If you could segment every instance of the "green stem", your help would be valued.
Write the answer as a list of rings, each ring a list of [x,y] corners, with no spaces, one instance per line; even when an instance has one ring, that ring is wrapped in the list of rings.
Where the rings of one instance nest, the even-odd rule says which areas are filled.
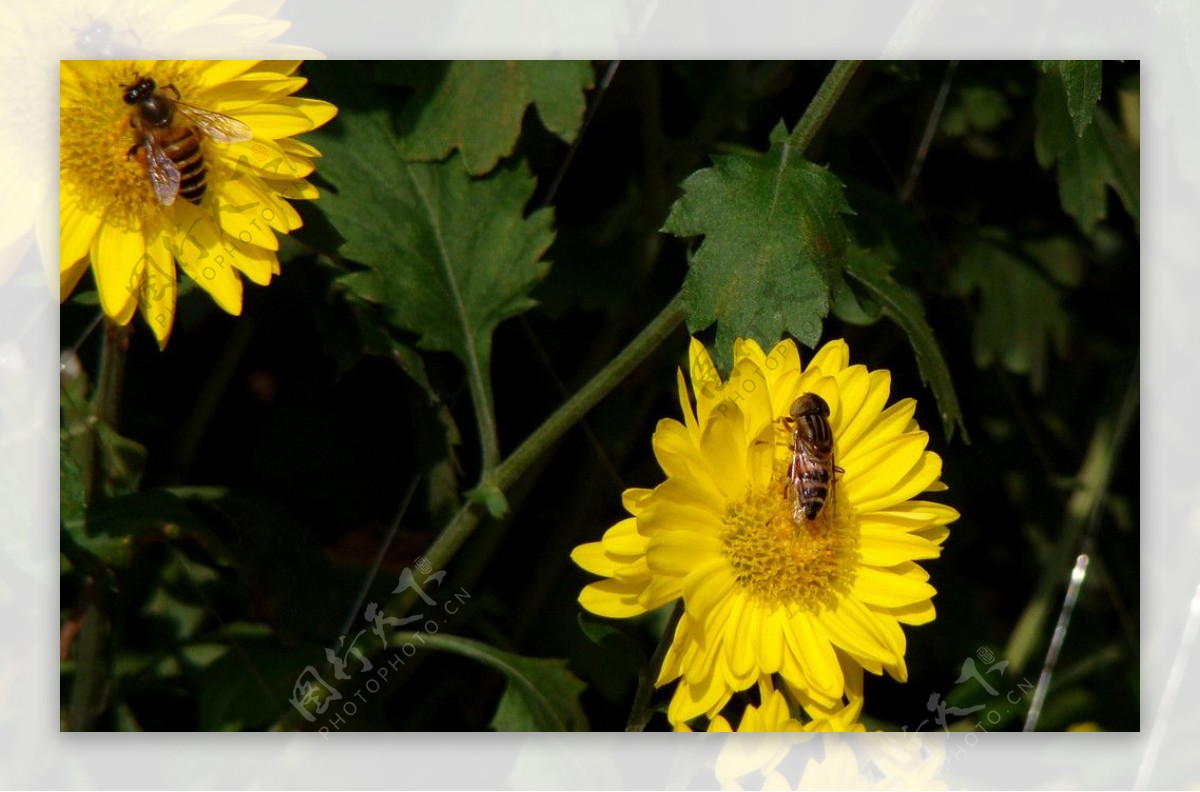
[[[104,708],[109,682],[109,661],[107,649],[108,620],[105,606],[106,592],[104,583],[89,576],[83,583],[81,626],[74,648],[75,671],[67,715],[67,727],[73,731],[88,731]],[[97,497],[104,498],[110,477],[102,450],[98,424],[103,423],[115,431],[117,427],[130,329],[106,320],[103,346],[90,412],[89,448],[85,458],[85,502],[90,505]]]
[[[496,470],[492,483],[506,490],[529,466],[533,461],[606,396],[669,337],[684,319],[682,294],[678,294],[642,332],[603,369],[520,445]]]
[[[439,635],[426,632],[403,632],[394,632],[387,642],[392,646],[398,647],[407,644],[426,646],[433,650],[450,652],[468,658],[502,673],[510,683],[519,687],[523,692],[526,699],[538,713],[537,719],[543,722],[543,728],[557,732],[571,731],[573,724],[563,719],[555,704],[538,685],[537,681],[521,668],[515,666],[492,646],[482,642],[456,636]]]
[[[480,482],[482,483],[490,476],[500,457],[500,453],[497,427],[495,422],[494,405],[487,372],[490,367],[490,355],[488,353],[482,366],[472,365],[467,367],[469,389],[480,437],[481,451],[481,461]]]
[[[98,372],[90,402],[86,409],[85,425],[87,429],[86,447],[80,449],[79,456],[84,485],[84,504],[90,504],[97,495],[105,496],[112,475],[105,465],[106,457],[104,452],[99,424],[103,424],[114,431],[117,427],[130,329],[106,320],[104,338]]]
[[[90,576],[85,579],[81,597],[82,611],[79,617],[81,625],[73,645],[74,663],[74,678],[65,720],[67,729],[74,732],[91,731],[96,718],[104,710],[108,684],[106,649],[108,627],[104,604],[105,593],[104,584]]]
[[[120,326],[108,321],[105,325],[104,345],[101,352],[100,367],[93,402],[93,415],[114,430],[118,429],[117,422],[125,369],[125,361],[130,332],[130,328]]]
[[[626,728],[627,732],[639,732],[644,730],[652,714],[651,704],[658,674],[667,653],[674,640],[678,623],[684,612],[683,598],[679,598],[664,629],[663,633],[647,668],[643,669],[639,672],[639,684]]]
[[[816,134],[831,113],[834,106],[852,78],[861,61],[837,61],[807,108],[804,114],[789,137],[789,144],[802,153],[811,143]]]
[[[677,294],[660,313],[632,342],[570,399],[557,410],[508,457],[495,468],[487,483],[502,490],[508,489],[533,463],[539,456],[551,448],[567,431],[629,375],[640,363],[660,346],[684,319],[682,294]],[[423,555],[435,571],[444,568],[475,529],[484,514],[483,508],[475,502],[466,502]],[[416,594],[406,589],[387,609],[406,613]]]

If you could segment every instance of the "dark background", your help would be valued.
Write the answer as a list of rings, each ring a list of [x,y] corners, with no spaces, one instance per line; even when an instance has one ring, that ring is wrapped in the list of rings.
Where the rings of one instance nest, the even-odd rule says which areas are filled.
[[[861,70],[807,156],[840,176],[867,227],[874,217],[853,200],[856,189],[883,195],[910,217],[921,236],[903,280],[919,295],[954,380],[970,439],[947,437],[904,334],[887,320],[860,327],[830,316],[822,338],[847,338],[853,362],[893,372],[892,398],[917,397],[917,417],[944,461],[945,501],[960,511],[940,559],[923,563],[938,591],[936,622],[907,630],[909,683],[868,676],[865,710],[869,728],[933,729],[926,703],[935,692],[957,706],[1004,710],[998,729],[1018,728],[1029,698],[1012,708],[973,684],[955,684],[964,661],[988,650],[1002,660],[1020,617],[1039,595],[1051,608],[1026,667],[988,678],[1004,693],[1035,680],[1075,555],[1058,552],[1068,500],[1098,423],[1117,414],[1138,368],[1138,228],[1109,190],[1107,219],[1086,235],[1060,205],[1055,171],[1040,168],[1033,151],[1035,66],[1029,63],[870,63]],[[298,206],[307,223],[281,250],[282,274],[266,289],[247,284],[242,318],[227,316],[196,288],[182,296],[173,337],[163,353],[143,326],[134,329],[119,429],[149,451],[141,489],[185,485],[230,488],[230,502],[205,514],[215,530],[255,559],[234,569],[215,561],[200,542],[146,543],[112,589],[114,687],[97,729],[267,728],[291,710],[272,679],[291,680],[332,645],[412,480],[418,487],[374,584],[371,599],[385,602],[401,569],[413,565],[446,520],[445,495],[427,474],[438,447],[437,419],[421,391],[393,361],[368,353],[351,312],[329,287],[344,265],[327,259],[332,231],[318,202]],[[550,274],[536,289],[539,307],[501,325],[494,339],[493,377],[502,451],[508,453],[641,329],[680,288],[690,243],[658,233],[683,179],[722,149],[765,149],[772,126],[795,123],[828,71],[829,63],[626,62],[617,70],[552,199],[557,231]],[[449,630],[521,655],[564,658],[587,687],[581,702],[594,730],[623,729],[641,664],[653,650],[665,614],[614,625],[628,636],[594,644],[579,627],[578,592],[590,579],[567,556],[621,518],[620,491],[661,482],[649,440],[659,418],[679,417],[674,373],[687,359],[682,329],[515,486],[508,518],[484,522],[447,570],[446,587],[471,593]],[[1090,721],[1107,730],[1137,730],[1139,627],[1138,426],[1135,412],[1130,432],[1104,451],[1115,460],[1103,507],[1088,529],[1092,563],[1039,728],[1053,731]],[[973,349],[982,297],[954,288],[956,263],[984,228],[1000,228],[1016,239],[1055,239],[1080,260],[1079,282],[1055,287],[1066,333],[1060,350],[1048,341],[1044,384],[994,362],[979,368]],[[504,685],[500,674],[450,654],[423,653],[407,668],[401,685],[363,709],[353,729],[476,730],[486,728]],[[462,370],[448,355],[422,353],[432,379],[465,436],[457,451],[462,487],[478,477],[477,440]],[[542,128],[529,111],[518,150],[539,177],[536,207],[567,156],[567,146]],[[998,122],[946,128],[972,85],[1000,94],[1007,112]],[[947,105],[907,204],[897,199],[948,73]],[[1136,90],[1139,64],[1105,64],[1102,106],[1118,116],[1118,90]],[[262,627],[216,663],[195,659],[198,649],[243,623]],[[62,306],[63,344],[80,337],[99,309],[78,297]],[[64,614],[82,596],[79,576],[67,570],[62,585]],[[97,370],[99,332],[78,349],[86,370]],[[303,70],[336,75],[339,63],[308,63]],[[1018,306],[1011,323],[1029,322]],[[73,675],[65,668],[63,702]]]

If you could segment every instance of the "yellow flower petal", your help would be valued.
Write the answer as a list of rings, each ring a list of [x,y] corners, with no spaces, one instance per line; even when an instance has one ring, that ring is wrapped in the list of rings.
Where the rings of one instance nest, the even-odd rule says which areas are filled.
[[[73,291],[78,282],[87,270],[91,261],[86,256],[77,260],[74,264],[68,265],[62,265],[60,269],[60,299],[65,300]]]
[[[890,608],[905,607],[923,601],[929,601],[936,593],[935,589],[927,583],[873,567],[865,566],[859,570],[852,594],[864,603]]]
[[[926,624],[934,620],[936,614],[934,605],[929,600],[908,606],[896,608],[889,608],[885,611],[899,623],[915,626]]]
[[[282,75],[287,76],[293,74],[300,66],[304,62],[301,60],[262,60],[250,71],[243,75],[243,78],[261,74]]]
[[[890,394],[890,372],[883,370],[869,372],[868,390],[863,396],[860,404],[851,404],[847,412],[849,418],[839,429],[838,442],[844,449],[854,448],[877,420]]]
[[[836,698],[841,695],[843,680],[841,669],[829,640],[815,629],[816,623],[810,619],[795,615],[784,621],[784,632],[790,656],[784,655],[783,676],[795,685],[808,690],[812,693]]]
[[[570,558],[579,566],[586,571],[607,577],[613,577],[618,564],[610,554],[605,551],[603,545],[598,542],[576,546],[570,554]]]
[[[938,455],[928,452],[924,452],[909,473],[896,483],[894,489],[889,493],[880,492],[874,498],[862,500],[860,508],[864,511],[872,511],[878,509],[886,509],[911,498],[925,490],[929,482],[941,475],[942,462]]]
[[[795,390],[793,379],[798,378],[801,370],[801,359],[795,343],[789,339],[785,339],[773,347],[767,354],[763,366],[768,388],[773,396],[784,397]],[[784,413],[777,408],[785,406],[775,403],[775,410],[779,415]]]
[[[872,511],[885,506],[902,482],[909,478],[927,456],[933,456],[924,452],[928,439],[924,431],[896,437],[863,454],[841,459],[839,463],[846,471],[840,483],[856,504],[862,504],[861,511]],[[923,482],[921,488],[914,491],[913,496],[924,489]]]
[[[144,268],[145,242],[139,229],[128,229],[114,223],[103,223],[94,238],[90,254],[94,266],[101,307],[106,315],[120,325],[127,324],[135,311]]]
[[[146,264],[139,301],[139,307],[160,348],[165,347],[174,323],[178,284],[173,257],[165,237],[159,233],[146,239]]]
[[[628,588],[612,580],[603,580],[587,585],[582,591],[579,598],[580,604],[589,611],[601,616],[611,618],[625,618],[642,614],[648,611],[639,604],[637,594],[630,592]]]
[[[652,446],[657,462],[669,477],[683,477],[692,479],[707,478],[707,468],[694,464],[697,460],[696,453],[697,445],[686,428],[677,421],[670,419],[661,419],[657,424],[652,440]]]
[[[843,340],[835,340],[824,345],[815,355],[805,370],[817,370],[828,376],[834,376],[847,366],[849,358],[849,347]]]
[[[269,219],[264,213],[268,211],[273,218],[274,212],[264,197],[255,189],[250,179],[231,177],[224,183],[222,192],[224,200],[219,207],[220,228],[230,237],[246,245],[251,245],[270,250],[278,250],[278,242],[271,229]]]
[[[242,75],[258,66],[260,62],[253,60],[216,60],[194,62],[200,64],[196,72],[196,79],[201,88],[216,91],[222,84],[232,82]]]
[[[726,420],[711,421],[702,434],[700,454],[707,462],[717,489],[730,501],[737,497],[747,481],[746,446],[740,408],[729,402],[722,402],[716,409],[726,414]]]
[[[928,435],[922,431],[893,436],[877,442],[868,447],[864,444],[843,452],[838,461],[846,471],[843,481],[852,485],[865,475],[871,481],[870,493],[888,489],[911,469],[928,444]]]
[[[60,270],[76,268],[81,260],[86,260],[101,223],[101,215],[82,211],[78,205],[78,200],[65,192],[61,197],[60,212]],[[60,299],[66,299],[79,276],[75,276],[70,287],[60,293]]]
[[[750,644],[755,610],[754,604],[746,598],[735,598],[730,615],[730,625],[724,641],[726,663],[724,667],[727,681],[732,689],[741,689],[748,686],[752,680],[758,678],[755,665],[755,655]]]
[[[723,681],[712,676],[696,682],[681,681],[668,707],[668,718],[674,723],[684,722],[698,717],[720,706],[728,697],[728,690]]]
[[[696,566],[697,562],[720,552],[721,542],[717,537],[686,530],[656,531],[647,548],[648,566],[656,574],[677,577],[681,580],[689,574]]]
[[[696,618],[702,621],[715,610],[717,604],[724,601],[736,582],[729,569],[727,562],[722,558],[714,557],[694,566],[683,582],[683,594],[691,612],[695,614]]]
[[[230,264],[252,282],[261,286],[267,285],[273,276],[279,272],[279,267],[277,255],[274,251],[230,241],[229,251],[237,254],[230,257]]]
[[[899,530],[883,521],[875,513],[864,517],[860,522],[861,539],[860,550],[861,558],[864,565],[886,567],[909,560],[935,558],[940,555],[940,547],[922,536]]]
[[[784,622],[786,618],[786,609],[782,606],[776,606],[766,614],[762,627],[759,633],[759,661],[763,673],[770,674],[779,672],[781,668],[785,651],[785,635]]]
[[[327,122],[336,115],[336,108],[328,103],[289,99],[279,99],[266,104],[242,110],[237,114],[237,118],[249,126],[257,138],[277,139],[305,133]]]
[[[277,139],[276,142],[280,149],[295,159],[303,159],[310,160],[322,157],[321,152],[313,146],[295,138]]]
[[[222,85],[219,94],[211,97],[212,110],[241,119],[241,111],[259,104],[272,102],[297,91],[308,82],[304,78],[284,77],[281,73],[263,72],[254,72],[241,75],[237,80]]]
[[[183,270],[199,285],[212,296],[219,306],[229,313],[236,315],[241,313],[242,293],[242,284],[235,272],[232,254],[227,250],[219,230],[209,217],[196,207],[186,203],[176,208],[177,214],[183,217],[172,241],[173,251]]]

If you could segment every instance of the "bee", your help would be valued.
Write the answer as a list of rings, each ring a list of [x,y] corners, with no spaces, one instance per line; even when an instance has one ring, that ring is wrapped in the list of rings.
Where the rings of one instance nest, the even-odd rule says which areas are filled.
[[[250,140],[253,134],[246,124],[230,117],[183,103],[178,90],[171,83],[160,90],[152,78],[136,75],[133,83],[122,85],[124,102],[136,109],[129,121],[142,139],[128,150],[127,157],[143,149],[145,165],[156,197],[163,206],[171,206],[177,195],[194,204],[199,204],[205,192],[207,172],[201,147],[203,136],[222,143],[234,143]],[[174,99],[167,95],[167,89],[176,95]]]
[[[845,471],[834,463],[833,436],[828,419],[830,412],[827,402],[816,393],[804,393],[793,402],[788,416],[779,419],[791,433],[792,458],[788,472],[788,486],[793,494],[793,520],[798,527],[803,520],[815,521],[820,514],[827,500],[834,500],[835,475]]]

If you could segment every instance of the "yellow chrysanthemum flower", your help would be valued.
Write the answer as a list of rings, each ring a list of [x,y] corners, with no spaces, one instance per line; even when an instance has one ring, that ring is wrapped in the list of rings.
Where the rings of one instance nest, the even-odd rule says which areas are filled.
[[[919,626],[934,619],[933,588],[916,560],[936,558],[957,511],[916,496],[943,489],[940,457],[926,449],[928,437],[913,420],[915,401],[906,398],[889,407],[890,373],[849,364],[849,348],[842,340],[829,342],[803,368],[794,342],[784,340],[767,354],[752,340],[735,343],[733,372],[722,382],[703,346],[693,339],[690,352],[691,379],[697,402],[693,411],[682,372],[677,381],[684,422],[661,420],[652,445],[667,479],[653,490],[629,489],[623,495],[624,506],[632,516],[617,523],[597,542],[578,546],[571,556],[583,569],[606,578],[584,587],[579,602],[596,615],[618,618],[642,614],[682,597],[685,607],[657,680],[659,687],[679,679],[667,714],[673,725],[702,715],[715,716],[735,692],[749,688],[765,675],[778,674],[806,707],[839,708],[846,686],[845,668],[856,666],[903,681],[907,678],[903,624]],[[791,439],[778,422],[802,393],[818,393],[829,405],[835,464],[842,469],[817,520],[793,520],[793,495],[788,483]]]
[[[328,102],[291,97],[307,80],[293,75],[301,61],[63,61],[61,65],[60,144],[60,300],[69,296],[90,262],[104,313],[118,324],[127,324],[139,307],[161,346],[167,342],[173,323],[177,289],[176,262],[228,313],[241,313],[243,276],[263,286],[279,271],[277,235],[299,228],[302,220],[286,199],[313,199],[318,192],[304,177],[311,173],[318,150],[291,137],[320,127],[337,113]],[[207,188],[196,203],[181,193],[168,205],[157,195],[149,174],[145,137],[132,124],[137,108],[125,102],[125,90],[139,78],[151,77],[166,98],[230,118],[250,135],[238,142],[218,142],[185,112],[176,111],[172,128],[185,124],[197,129]]]

